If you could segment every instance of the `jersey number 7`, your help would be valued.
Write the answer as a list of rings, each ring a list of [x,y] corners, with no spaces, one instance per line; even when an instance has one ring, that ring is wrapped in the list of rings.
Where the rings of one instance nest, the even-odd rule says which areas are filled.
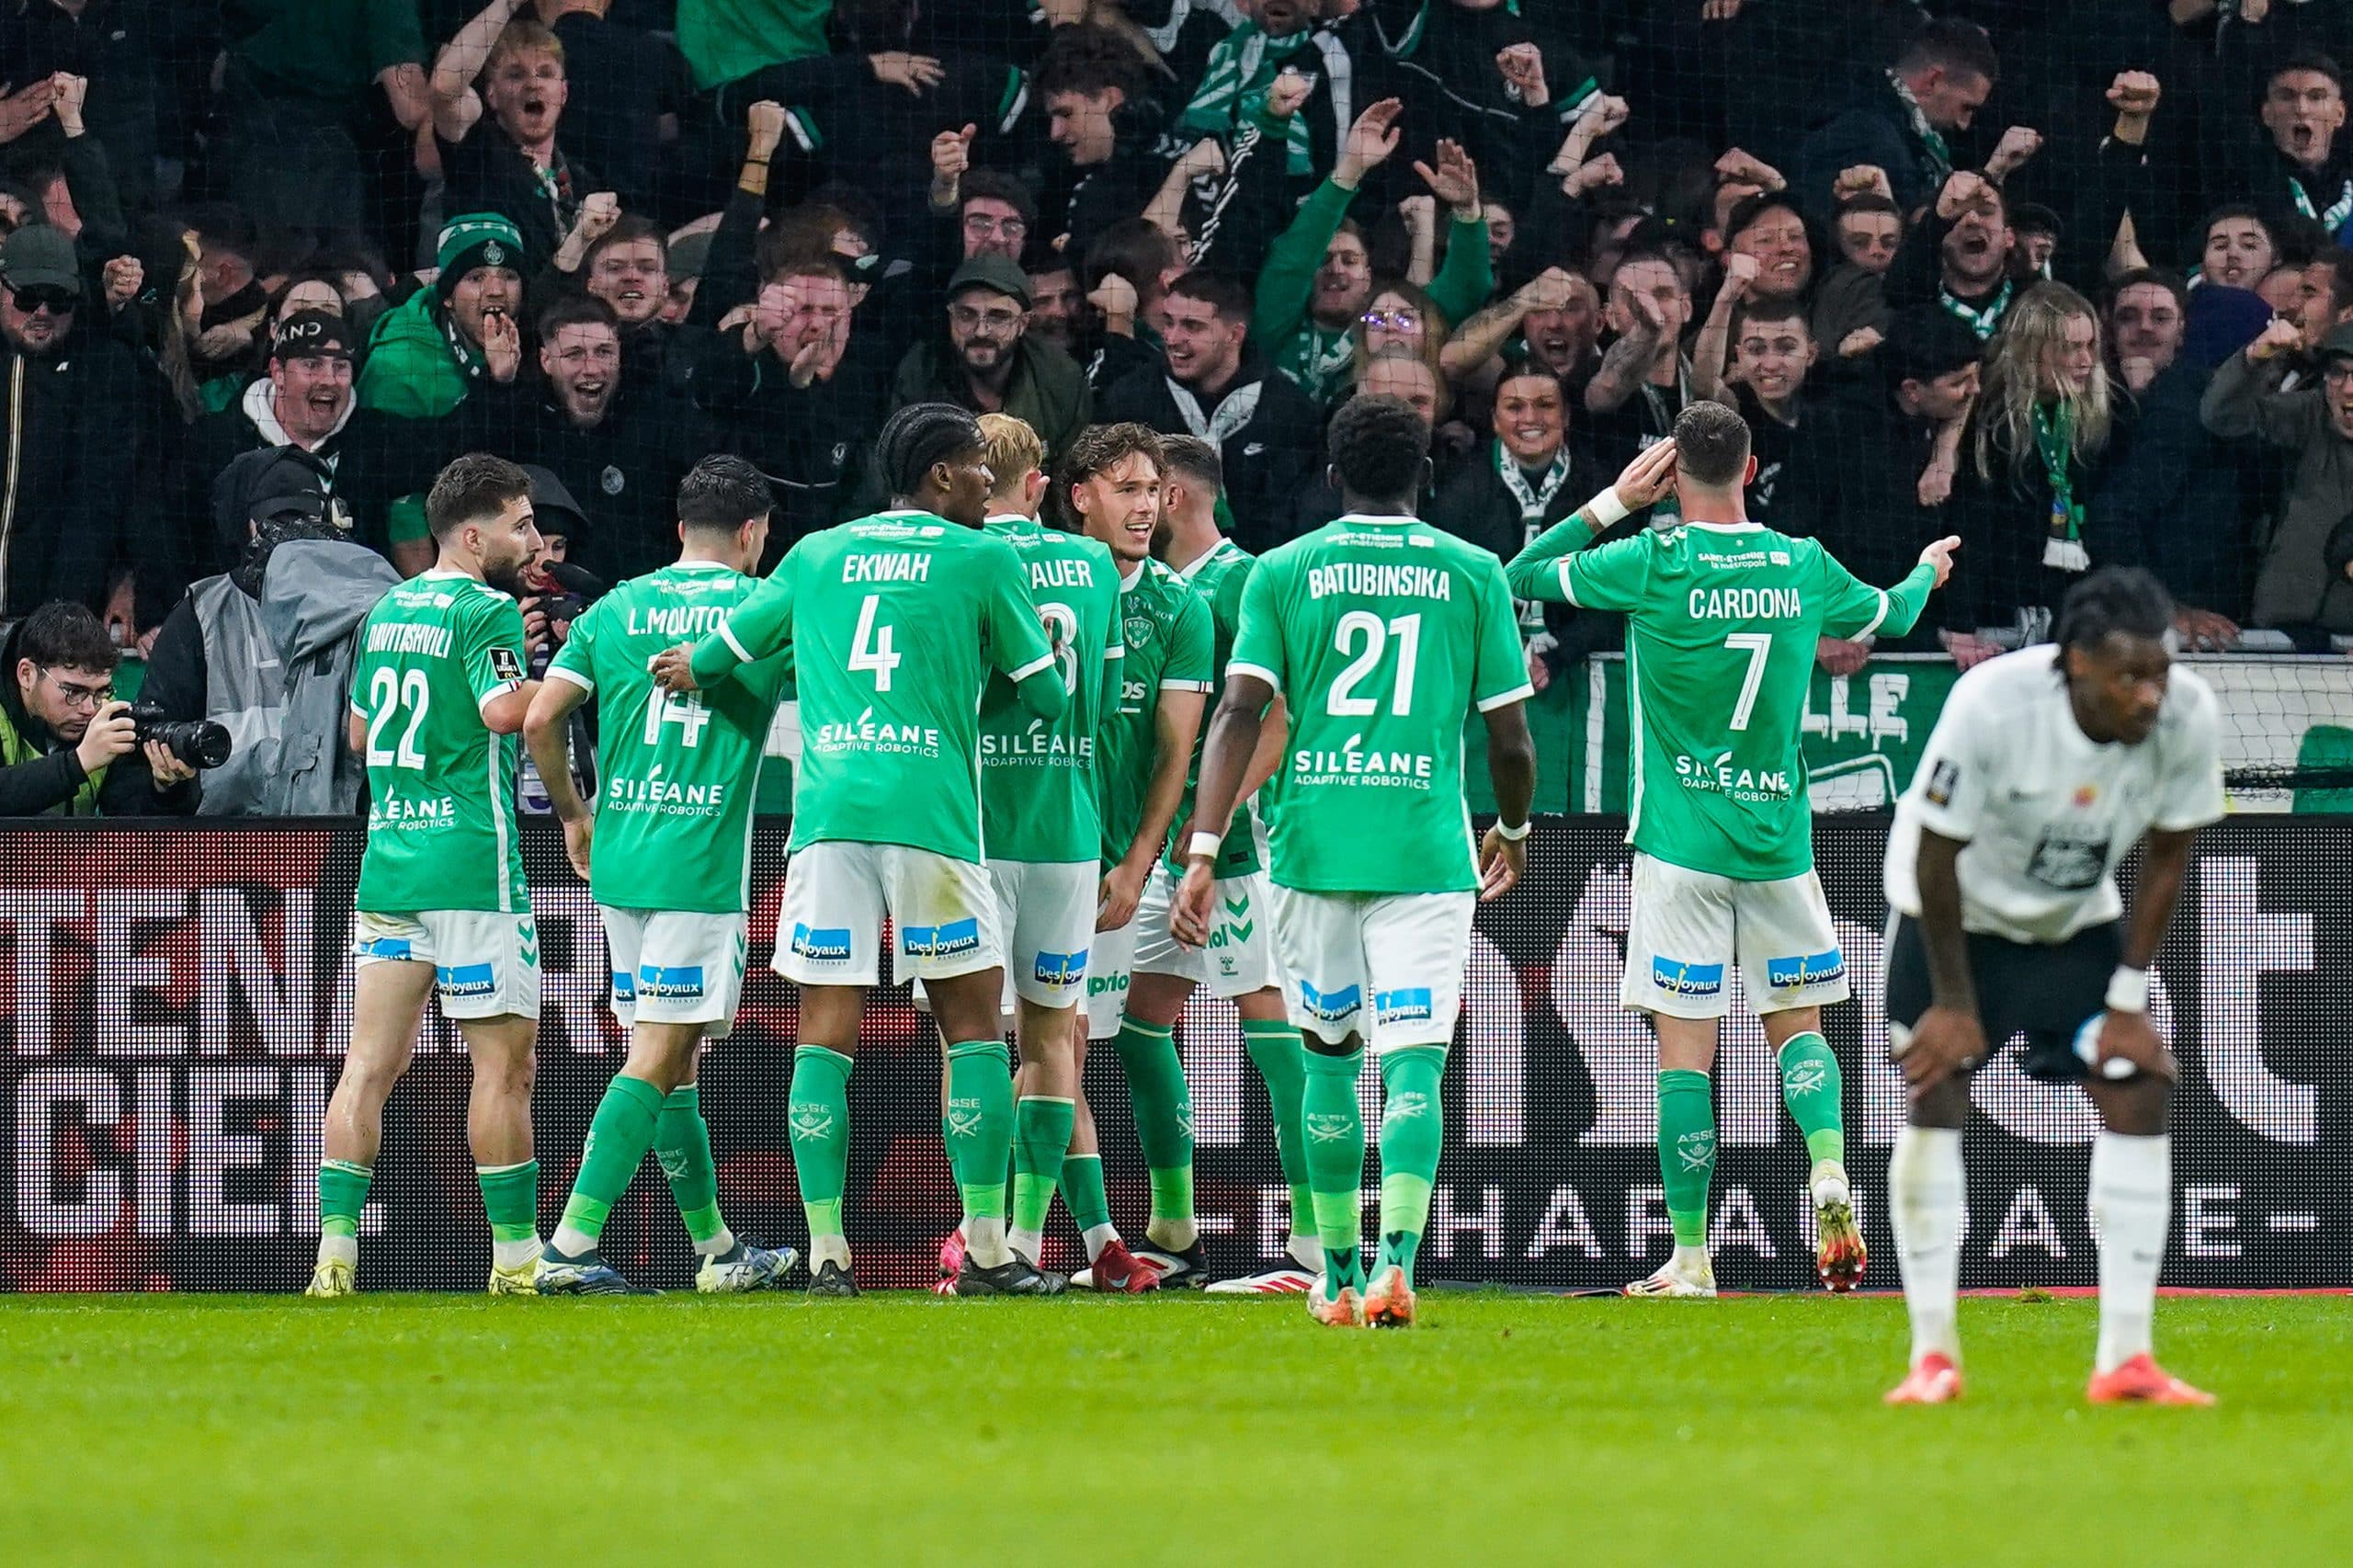
[[[1728,727],[1733,732],[1744,732],[1747,727],[1765,672],[1772,644],[1771,635],[1764,633],[1732,633],[1725,638],[1725,647],[1747,653],[1748,664]]]

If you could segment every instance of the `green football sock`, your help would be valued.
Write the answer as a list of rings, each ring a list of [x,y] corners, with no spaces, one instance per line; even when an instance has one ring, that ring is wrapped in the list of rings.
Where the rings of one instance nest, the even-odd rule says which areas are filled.
[[[1812,1160],[1843,1162],[1843,1080],[1838,1063],[1822,1033],[1810,1031],[1793,1036],[1781,1049],[1779,1059],[1784,1103],[1804,1136]]]
[[[321,1217],[320,1227],[322,1236],[355,1237],[372,1176],[372,1167],[343,1161],[323,1160],[317,1176]]]
[[[1071,1137],[1074,1118],[1074,1102],[1067,1098],[1029,1096],[1021,1097],[1017,1104],[1013,1151],[1014,1171],[1011,1230],[1027,1234],[1043,1232]]]
[[[1442,1045],[1407,1047],[1389,1052],[1380,1062],[1386,1100],[1380,1139],[1381,1172],[1380,1267],[1402,1267],[1410,1285],[1427,1217],[1442,1145],[1443,1121],[1440,1090],[1447,1052]]]
[[[1313,1226],[1313,1200],[1302,1130],[1305,1074],[1302,1039],[1297,1028],[1279,1021],[1243,1019],[1242,1027],[1245,1050],[1267,1087],[1280,1165],[1290,1190],[1293,1233],[1304,1235]]]
[[[699,1254],[714,1256],[731,1250],[734,1241],[718,1205],[715,1167],[708,1126],[700,1112],[698,1084],[688,1084],[672,1090],[665,1099],[654,1134],[654,1150],[670,1186],[684,1224]]]
[[[1061,1182],[1065,1202],[1073,1220],[1082,1233],[1111,1223],[1100,1154],[1067,1154],[1063,1163]]]
[[[1188,1222],[1193,1219],[1192,1172],[1193,1144],[1190,1107],[1180,1058],[1171,1028],[1144,1023],[1124,1017],[1114,1043],[1127,1079],[1138,1139],[1149,1174],[1154,1221]]]
[[[1312,1049],[1303,1053],[1302,1119],[1313,1206],[1324,1255],[1327,1292],[1334,1298],[1344,1285],[1362,1289],[1366,1275],[1359,1251],[1362,1183],[1366,1138],[1357,1090],[1362,1061],[1361,1051],[1340,1055]]]
[[[538,1240],[537,1189],[538,1164],[533,1160],[512,1165],[494,1167],[477,1166],[477,1177],[492,1234],[494,1256],[504,1267],[517,1256],[513,1249],[529,1246]]]
[[[1014,1092],[1007,1049],[1001,1039],[951,1043],[947,1051],[950,1077],[949,1114],[951,1133],[949,1152],[968,1218],[1003,1220],[1006,1213],[1006,1179],[1015,1120]]]
[[[564,1208],[556,1235],[557,1249],[570,1256],[595,1250],[611,1209],[626,1190],[654,1140],[665,1096],[652,1083],[623,1074],[611,1080],[594,1114],[574,1186]]]
[[[812,1264],[846,1254],[841,1210],[850,1143],[847,1085],[854,1065],[853,1058],[825,1047],[801,1043],[796,1047],[789,1096],[789,1119],[793,1161],[812,1240]]]
[[[1707,1239],[1709,1193],[1716,1154],[1716,1131],[1710,1078],[1705,1073],[1663,1069],[1657,1074],[1658,1143],[1663,1184],[1677,1245],[1704,1248]]]

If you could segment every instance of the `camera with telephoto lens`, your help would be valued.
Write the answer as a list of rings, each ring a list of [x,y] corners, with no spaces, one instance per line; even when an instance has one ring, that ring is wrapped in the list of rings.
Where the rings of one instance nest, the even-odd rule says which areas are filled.
[[[130,708],[129,714],[134,724],[134,739],[142,745],[152,741],[162,744],[185,765],[200,769],[218,768],[229,759],[233,744],[230,732],[222,724],[207,720],[176,721],[168,718],[161,707],[152,703],[138,703]]]

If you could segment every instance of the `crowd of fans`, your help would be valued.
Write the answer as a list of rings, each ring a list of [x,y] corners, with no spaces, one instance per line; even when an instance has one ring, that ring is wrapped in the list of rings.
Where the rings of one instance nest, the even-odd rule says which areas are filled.
[[[676,480],[712,450],[748,458],[782,498],[771,549],[882,503],[867,449],[892,408],[937,398],[1021,416],[1057,456],[1092,422],[1133,419],[1221,448],[1230,531],[1261,551],[1337,514],[1319,458],[1324,419],[1360,390],[1406,398],[1438,431],[1427,517],[1506,557],[1597,489],[1696,398],[1733,403],[1756,432],[1753,516],[1824,542],[1860,576],[1892,582],[1932,536],[1963,537],[1956,578],[1903,647],[1973,661],[2045,631],[2066,584],[2094,564],[2145,564],[2176,594],[2190,644],[2228,649],[2260,627],[2309,652],[2353,627],[2353,152],[2341,60],[2353,61],[2347,7],[2264,0],[6,0],[0,6],[1,618],[72,606],[12,635],[7,756],[142,757],[109,721],[75,727],[120,653],[150,657],[157,699],[184,718],[236,711],[219,674],[278,653],[300,664],[375,585],[431,562],[418,496],[451,455],[485,449],[539,467],[551,550],[531,635],[553,642],[583,595],[672,558]],[[1541,683],[1620,636],[1611,619],[1552,607],[1526,619],[1531,675]],[[56,761],[49,808],[188,809],[176,768],[124,787]],[[21,642],[78,668],[65,706]],[[270,556],[299,540],[302,586],[276,591]],[[1825,642],[1822,664],[1849,673],[1870,648]]]

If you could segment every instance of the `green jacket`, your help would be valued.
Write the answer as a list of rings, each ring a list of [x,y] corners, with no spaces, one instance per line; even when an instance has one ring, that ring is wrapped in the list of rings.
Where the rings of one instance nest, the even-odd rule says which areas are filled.
[[[1325,329],[1309,316],[1315,276],[1356,193],[1327,178],[1302,205],[1297,219],[1273,242],[1258,277],[1250,337],[1279,371],[1318,402],[1329,405],[1344,393],[1353,380],[1354,346],[1351,328]],[[1495,283],[1485,220],[1454,220],[1444,261],[1427,291],[1451,325],[1458,325],[1484,305]]]
[[[61,754],[43,751],[20,733],[13,704],[0,705],[0,767],[11,768],[51,759]],[[74,816],[94,816],[98,814],[98,795],[108,768],[103,765],[95,774],[86,775],[67,801],[40,813]],[[78,765],[59,761],[60,769],[80,772]]]
[[[460,345],[447,324],[436,291],[427,287],[377,319],[355,390],[356,405],[413,419],[441,418],[454,412],[486,369],[479,351]],[[425,538],[427,532],[421,497],[404,496],[390,503],[386,536],[395,541]]]
[[[1026,335],[1017,347],[1014,369],[1006,384],[1004,412],[1027,422],[1044,445],[1049,460],[1059,456],[1093,420],[1093,401],[1084,369],[1062,350]],[[902,360],[891,387],[891,406],[894,409],[923,402],[947,402],[970,408],[964,376],[944,340],[934,338],[916,343]]]

